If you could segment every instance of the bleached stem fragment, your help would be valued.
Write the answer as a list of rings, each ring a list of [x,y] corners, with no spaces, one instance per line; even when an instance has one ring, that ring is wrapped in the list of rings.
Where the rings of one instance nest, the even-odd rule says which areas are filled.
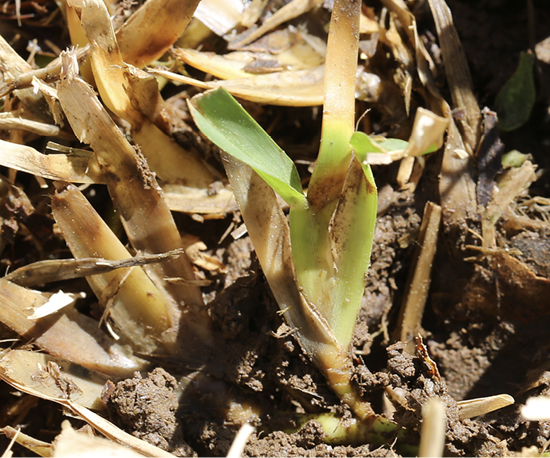
[[[446,423],[446,411],[445,406],[439,398],[431,398],[422,408],[422,418],[423,416],[422,431],[419,452],[418,456],[423,457],[442,457],[443,453],[445,441]]]
[[[119,331],[127,337],[140,352],[153,353],[159,343],[169,347],[174,344],[175,335],[167,332],[175,325],[161,294],[142,269],[138,267],[132,269],[122,283],[120,275],[116,271],[89,276],[87,280],[99,300],[112,300],[109,312]],[[66,241],[76,258],[96,257],[117,260],[130,259],[131,255],[76,187],[71,184],[58,190],[52,201],[53,214]],[[114,297],[105,297],[105,290],[112,291]]]
[[[408,350],[410,354],[414,354],[415,350],[414,338],[421,329],[421,322],[430,286],[432,264],[436,251],[441,215],[441,207],[429,201],[425,206],[423,219],[418,240],[418,245],[413,263],[410,269],[408,284],[401,307],[400,316],[396,333],[396,340],[400,340],[408,343]]]
[[[96,154],[98,163],[106,179],[108,189],[129,238],[134,248],[144,253],[154,254],[163,253],[182,248],[182,240],[162,191],[143,157],[130,144],[102,105],[91,87],[77,76],[78,68],[70,54],[65,54],[65,70],[58,88],[59,99],[74,132],[82,142],[89,143]],[[168,304],[172,299],[176,305],[169,312],[174,323],[179,323],[181,310],[185,313],[185,322],[180,324],[180,336],[195,350],[204,351],[211,341],[210,319],[204,305],[200,288],[191,284],[195,279],[191,260],[184,254],[175,259],[169,259],[153,265],[146,266],[147,272],[161,291],[166,293],[164,301]],[[166,277],[181,277],[191,283],[167,283]],[[201,350],[196,343],[202,342]]]
[[[465,110],[465,119],[460,122],[463,132],[467,152],[473,156],[480,138],[481,114],[473,89],[473,85],[465,54],[453,22],[451,11],[444,0],[428,0],[432,11],[438,34],[446,75],[453,100],[454,108]]]

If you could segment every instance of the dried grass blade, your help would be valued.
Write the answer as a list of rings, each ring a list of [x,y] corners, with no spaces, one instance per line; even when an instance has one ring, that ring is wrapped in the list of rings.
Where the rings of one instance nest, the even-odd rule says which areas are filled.
[[[200,0],[147,0],[116,33],[122,55],[125,62],[138,67],[142,67],[161,57],[176,41],[186,28],[194,13]]]
[[[174,250],[174,251],[157,255],[137,255],[128,259],[118,260],[111,260],[100,258],[89,258],[71,259],[49,260],[39,261],[20,268],[6,275],[6,279],[21,286],[27,287],[46,284],[52,282],[106,273],[117,269],[129,267],[142,266],[149,263],[159,262],[167,258],[179,256],[183,250]]]
[[[25,119],[19,116],[15,116],[12,112],[8,112],[4,113],[0,113],[0,130],[5,130],[16,129],[23,130],[43,136],[51,136],[55,137],[60,135],[60,128],[56,125]]]
[[[46,303],[48,299],[47,295],[18,286],[2,278],[0,282],[0,301],[3,305],[0,309],[0,321],[26,339],[34,339],[33,343],[54,356],[74,362],[88,368],[107,374],[118,376],[127,376],[145,367],[145,362],[128,353],[128,348],[119,345],[98,329],[96,321],[78,313],[73,309],[66,309],[62,312],[48,316],[36,321],[29,320],[28,316],[32,314],[32,309]]]
[[[77,183],[103,183],[101,175],[91,160],[91,152],[89,157],[81,156],[72,156],[61,154],[49,155],[45,155],[30,147],[0,140],[0,164],[5,167],[29,173],[36,176],[53,180],[59,180]]]
[[[444,0],[429,0],[430,7],[435,21],[448,82],[455,108],[465,110],[465,119],[461,122],[466,148],[469,154],[473,155],[477,147],[481,132],[481,113],[473,89],[473,85],[467,61],[455,27],[453,21],[451,12]]]
[[[503,394],[481,398],[462,401],[458,401],[457,405],[459,410],[459,419],[462,420],[472,418],[477,416],[484,415],[488,413],[508,406],[514,404],[515,400],[511,395]]]
[[[258,103],[288,106],[315,106],[322,105],[324,100],[324,65],[309,70],[289,71],[280,72],[275,74],[256,75],[251,77],[211,82],[205,82],[167,71],[155,69],[150,71],[150,73],[166,77],[168,79],[206,89],[224,88],[234,96]]]
[[[34,351],[20,350],[9,350],[1,355],[0,362],[0,371],[12,380],[52,397],[69,397],[86,407],[101,411],[107,407],[101,400],[101,395],[104,385],[110,377],[100,372],[92,371],[72,362]]]
[[[190,66],[224,80],[244,78],[248,78],[254,76],[246,71],[242,69],[245,65],[242,61],[229,59],[225,56],[216,54],[212,52],[203,52],[192,49],[175,48],[170,52],[179,60]]]

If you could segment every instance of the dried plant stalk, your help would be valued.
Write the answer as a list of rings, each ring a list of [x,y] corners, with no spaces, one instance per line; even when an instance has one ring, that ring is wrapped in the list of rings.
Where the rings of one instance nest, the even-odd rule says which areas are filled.
[[[25,172],[48,179],[68,181],[78,183],[101,183],[100,173],[94,165],[89,156],[70,156],[62,154],[46,155],[40,153],[32,147],[17,144],[0,140],[0,165]]]
[[[163,253],[182,248],[182,240],[161,190],[143,158],[128,142],[99,101],[92,88],[77,76],[78,68],[71,54],[64,55],[65,71],[58,88],[59,99],[76,136],[84,143],[89,143],[96,154],[98,163],[105,175],[109,191],[132,245],[139,251],[150,254]],[[185,312],[185,322],[180,324],[185,330],[180,329],[180,334],[189,343],[199,341],[206,347],[211,340],[210,319],[205,308],[199,287],[184,283],[166,283],[165,278],[179,277],[192,282],[195,278],[191,262],[185,254],[179,257],[146,267],[147,272],[161,291],[166,291],[165,301],[175,300],[176,306]],[[179,323],[179,311],[173,308],[170,312],[174,323]],[[188,348],[200,351],[195,344]]]
[[[139,145],[151,168],[163,181],[182,182],[188,186],[204,188],[210,185],[216,177],[212,170],[197,157],[186,151],[164,134],[144,113],[153,113],[160,98],[157,81],[148,75],[142,75],[137,70],[129,68],[123,59],[106,6],[102,0],[88,0],[81,2],[73,0],[81,18],[82,26],[91,46],[90,52],[93,75],[102,99],[106,106],[118,116],[128,121],[132,126],[133,140]],[[139,30],[140,36],[150,40],[158,31],[149,36],[144,30]],[[181,5],[187,5],[189,2],[177,2]],[[133,41],[131,47],[137,46]],[[157,4],[153,1],[148,3]]]
[[[176,250],[173,252],[156,255],[140,255],[121,260],[109,260],[102,258],[90,258],[46,260],[35,262],[17,269],[9,273],[5,277],[6,279],[21,286],[27,287],[46,284],[51,282],[65,280],[106,273],[120,268],[140,266],[150,263],[158,262],[168,257],[179,256],[183,250]]]
[[[169,308],[175,306],[171,303],[166,304],[162,295],[140,267],[130,269],[121,284],[121,271],[109,272],[90,276],[87,280],[95,294],[103,305],[110,304],[108,312],[119,331],[128,338],[132,345],[139,351],[145,353],[154,353],[160,344],[170,351],[176,337],[173,333],[165,332],[176,326],[173,320],[175,313],[169,314]],[[80,258],[96,257],[116,260],[129,259],[131,255],[76,187],[72,185],[64,186],[58,185],[58,189],[52,201],[52,210],[62,234],[75,257]],[[108,291],[112,291],[113,296],[108,297]]]
[[[466,149],[471,156],[475,153],[481,132],[481,113],[473,89],[473,85],[466,58],[457,32],[453,22],[451,12],[444,0],[428,0],[432,11],[439,39],[446,75],[453,100],[454,108],[465,110],[465,120],[461,122]]]
[[[418,247],[415,254],[415,258],[410,268],[410,273],[400,312],[400,316],[396,330],[396,340],[400,340],[408,343],[408,350],[410,354],[415,354],[415,346],[414,339],[420,330],[422,317],[430,286],[432,264],[436,251],[441,215],[441,207],[429,201],[425,206],[423,219],[418,240]]]
[[[23,130],[43,136],[56,136],[60,135],[60,128],[56,125],[25,119],[20,116],[15,115],[11,112],[7,112],[5,113],[0,113],[0,130],[5,130],[16,129]]]

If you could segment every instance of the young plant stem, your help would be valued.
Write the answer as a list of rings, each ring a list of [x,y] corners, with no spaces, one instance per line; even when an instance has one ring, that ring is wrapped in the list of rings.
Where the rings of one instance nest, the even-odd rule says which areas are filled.
[[[224,164],[260,263],[276,300],[280,307],[289,326],[297,330],[296,336],[301,346],[321,371],[336,394],[353,409],[358,418],[364,421],[373,421],[376,416],[369,403],[362,400],[352,385],[353,363],[346,347],[342,347],[333,333],[327,320],[315,304],[309,301],[298,286],[293,258],[294,247],[291,248],[290,230],[273,190],[252,168],[231,156],[223,155]]]
[[[295,167],[269,137],[223,89],[212,91],[193,98],[189,105],[197,126],[215,143],[227,153],[223,160],[235,196],[265,275],[288,324],[295,332],[300,345],[327,379],[329,385],[344,403],[348,405],[363,423],[374,425],[379,419],[368,402],[363,400],[352,383],[354,365],[349,349],[355,323],[364,292],[364,277],[369,264],[377,205],[376,187],[369,166],[365,165],[366,151],[355,153],[350,143],[354,131],[355,81],[357,62],[360,1],[337,0],[334,7],[327,56],[326,93],[321,150],[306,198],[302,192]],[[290,206],[290,228],[275,196],[274,189]]]
[[[318,208],[323,208],[330,202],[338,198],[346,176],[351,156],[350,140],[354,131],[355,121],[355,87],[358,51],[359,29],[359,23],[361,4],[361,0],[338,0],[334,3],[328,39],[325,69],[325,95],[323,111],[323,121],[321,137],[321,144],[317,163],[308,188],[308,200],[310,204]]]
[[[375,184],[368,166],[363,167],[358,158],[354,158],[350,141],[354,131],[355,91],[359,28],[361,1],[336,1],[334,7],[328,43],[325,82],[325,99],[321,145],[318,159],[308,190],[307,200],[291,208],[290,221],[293,252],[298,281],[308,299],[320,309],[343,348],[347,349],[351,339],[354,325],[364,288],[364,276],[369,264],[377,199]]]

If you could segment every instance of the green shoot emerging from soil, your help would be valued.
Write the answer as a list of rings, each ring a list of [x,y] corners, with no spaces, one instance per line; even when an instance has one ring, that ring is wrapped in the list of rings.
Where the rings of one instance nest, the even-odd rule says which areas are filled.
[[[374,143],[354,134],[355,76],[357,62],[360,1],[335,1],[329,36],[325,76],[325,98],[321,146],[307,195],[303,192],[298,173],[293,162],[225,90],[220,89],[197,96],[190,103],[191,112],[199,129],[226,153],[224,160],[227,172],[264,273],[289,325],[297,331],[296,335],[302,347],[325,376],[330,386],[362,421],[383,428],[387,422],[376,416],[369,404],[360,398],[351,385],[353,364],[349,350],[352,334],[364,291],[365,274],[369,265],[376,214],[377,192],[371,171],[365,160],[367,153],[378,153],[382,150]],[[290,227],[278,204],[273,190],[290,205]],[[351,143],[362,145],[354,150]]]

